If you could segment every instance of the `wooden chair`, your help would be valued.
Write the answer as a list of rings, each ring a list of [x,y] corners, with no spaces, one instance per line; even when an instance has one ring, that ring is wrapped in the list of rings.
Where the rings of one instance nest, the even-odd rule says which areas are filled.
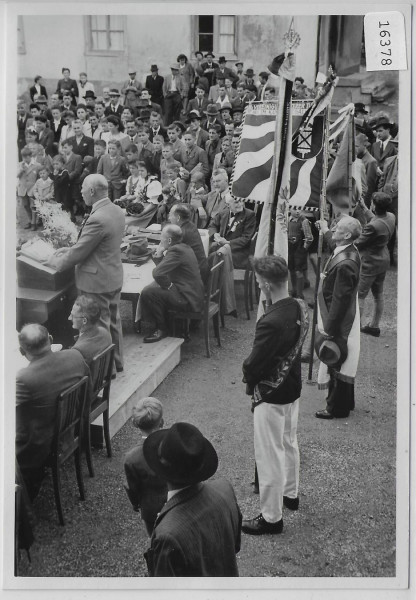
[[[190,320],[194,320],[203,321],[203,325],[206,349],[207,357],[211,357],[209,338],[209,328],[210,320],[213,319],[214,332],[219,346],[221,346],[219,321],[222,278],[222,273],[224,262],[217,254],[213,254],[209,259],[210,270],[205,294],[203,310],[200,312],[183,312],[171,310],[169,313],[171,318],[172,332],[174,336],[176,332],[175,327],[175,320],[182,320],[186,322],[186,333],[188,333]]]
[[[64,520],[61,499],[60,467],[70,456],[74,455],[77,481],[81,500],[85,500],[85,493],[81,465],[81,452],[83,441],[83,424],[89,378],[85,375],[80,381],[61,393],[58,398],[54,437],[50,454],[46,464],[52,468],[52,474],[55,500],[60,524],[64,526]]]
[[[251,240],[250,245],[249,258],[245,269],[234,269],[234,282],[242,281],[244,285],[244,300],[247,319],[250,320],[250,310],[253,310],[253,284],[256,284],[254,272],[251,263],[251,258],[254,254],[258,232],[256,231]],[[256,291],[256,299],[258,302],[257,291]]]
[[[87,464],[90,476],[94,478],[94,470],[92,461],[91,444],[91,425],[99,415],[103,414],[103,422],[104,436],[108,457],[112,457],[111,443],[109,429],[109,407],[111,380],[114,360],[115,345],[112,344],[93,358],[90,369],[91,373],[91,384],[88,396],[86,415],[86,432],[85,439],[86,443],[85,447]]]

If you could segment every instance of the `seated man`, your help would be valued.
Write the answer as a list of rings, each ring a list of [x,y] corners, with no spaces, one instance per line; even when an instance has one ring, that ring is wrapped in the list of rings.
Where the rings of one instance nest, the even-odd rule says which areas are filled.
[[[19,333],[20,352],[28,359],[30,364],[18,372],[16,378],[16,457],[31,500],[37,496],[44,474],[44,466],[51,449],[51,444],[54,435],[57,400],[60,393],[76,383],[84,376],[89,374],[89,370],[81,354],[74,349],[53,353],[51,349],[52,340],[46,328],[38,324],[26,324]]]
[[[88,366],[90,367],[94,357],[112,344],[112,339],[108,330],[100,325],[101,309],[95,299],[84,295],[80,295],[76,299],[68,319],[71,320],[73,329],[78,330],[79,334],[76,339],[76,344],[72,347],[80,352]]]
[[[145,343],[159,342],[166,335],[168,324],[168,313],[170,309],[187,311],[200,312],[203,306],[204,290],[195,253],[190,246],[182,242],[183,236],[181,229],[178,225],[167,225],[162,231],[160,243],[153,257],[157,265],[153,272],[154,283],[143,289],[140,300],[142,321],[152,324],[155,328],[154,332],[143,339]]]
[[[190,203],[193,208],[198,209],[199,215],[199,220],[198,225],[202,228],[207,228],[211,220],[221,211],[226,208],[228,202],[231,196],[228,187],[228,177],[227,172],[223,169],[218,169],[213,171],[211,180],[212,190],[206,194],[202,194],[195,198],[192,197]]]
[[[176,204],[171,207],[168,219],[170,223],[177,225],[181,228],[183,236],[182,242],[189,245],[193,250],[197,259],[202,280],[204,283],[207,281],[209,268],[201,237],[195,224],[191,222],[191,209],[185,204]]]

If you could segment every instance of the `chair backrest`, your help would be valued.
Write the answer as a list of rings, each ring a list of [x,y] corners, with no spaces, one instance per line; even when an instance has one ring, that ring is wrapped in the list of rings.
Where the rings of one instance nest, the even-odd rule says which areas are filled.
[[[91,373],[91,381],[92,399],[95,399],[102,390],[107,389],[111,384],[111,379],[114,359],[115,345],[111,343],[111,345],[94,357],[91,363],[90,371]]]
[[[208,281],[207,286],[208,294],[207,296],[208,302],[212,302],[219,303],[222,284],[223,269],[224,261],[222,258],[215,253],[210,255],[209,262],[210,269]]]
[[[79,440],[82,434],[82,421],[86,402],[89,380],[88,376],[84,376],[79,381],[63,392],[58,397],[54,439],[52,445],[52,454],[59,455],[59,461],[62,462],[79,446]]]

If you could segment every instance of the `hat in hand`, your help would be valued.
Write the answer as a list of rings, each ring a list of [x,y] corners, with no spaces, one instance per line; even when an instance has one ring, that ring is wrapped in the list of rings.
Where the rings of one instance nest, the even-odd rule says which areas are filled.
[[[335,367],[342,364],[346,359],[348,354],[347,343],[342,339],[329,339],[326,337],[316,328],[315,335],[315,350],[319,360],[329,367]]]
[[[145,439],[143,446],[143,454],[150,468],[162,479],[170,483],[182,486],[192,485],[206,480],[214,474],[218,467],[218,456],[213,446],[194,425],[188,423],[180,422],[175,424],[169,429],[164,429],[154,432]]]

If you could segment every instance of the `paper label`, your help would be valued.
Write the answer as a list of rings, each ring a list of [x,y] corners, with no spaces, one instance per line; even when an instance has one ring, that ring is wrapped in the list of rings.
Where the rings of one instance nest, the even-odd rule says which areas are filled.
[[[366,53],[366,67],[367,71],[401,70],[407,70],[405,23],[403,14],[397,11],[371,13],[365,14],[364,21],[365,49]]]

